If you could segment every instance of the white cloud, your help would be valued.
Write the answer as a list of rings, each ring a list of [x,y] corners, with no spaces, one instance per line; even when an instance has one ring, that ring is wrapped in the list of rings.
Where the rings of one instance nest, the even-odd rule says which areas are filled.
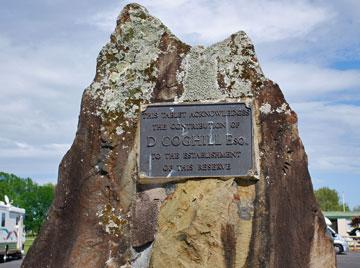
[[[261,65],[266,76],[278,83],[284,92],[286,97],[292,100],[297,101],[303,99],[309,100],[314,99],[322,95],[333,92],[339,92],[350,89],[360,89],[360,70],[338,70],[311,64],[280,61],[273,61],[269,62],[265,62]],[[357,94],[360,94],[359,90]]]
[[[203,0],[199,1],[184,0],[176,1],[158,1],[140,0],[139,3],[147,7],[152,14],[160,18],[173,32],[186,41],[192,44],[209,44],[220,41],[231,34],[244,29],[257,43],[277,41],[297,37],[302,37],[308,33],[318,25],[332,19],[334,15],[333,11],[329,10],[323,5],[315,4],[309,1],[299,0],[289,2],[281,0],[271,1],[260,0],[250,1],[232,1],[228,0],[224,1],[207,1]],[[103,10],[98,12],[92,16],[79,21],[94,25],[108,32],[112,31],[115,24],[114,19],[118,13],[112,6],[109,10]]]
[[[94,74],[95,68],[91,66],[85,67],[83,62],[79,62],[73,61],[72,57],[81,48],[71,47],[71,44],[64,44],[60,45],[54,44],[38,44],[35,48],[26,44],[16,44],[10,45],[10,43],[4,46],[0,53],[0,59],[2,63],[0,66],[0,79],[2,82],[1,89],[2,97],[6,96],[21,95],[30,95],[40,97],[58,97],[63,94],[79,81]],[[71,63],[71,68],[68,67]],[[31,92],[28,91],[31,87]]]
[[[92,26],[95,26],[101,30],[105,32],[110,33],[115,29],[116,23],[116,19],[118,16],[120,11],[115,8],[110,8],[112,9],[97,11],[96,13],[86,17],[82,17],[77,19],[77,23],[80,24],[88,24]]]
[[[307,152],[309,156],[309,161],[311,169],[315,171],[342,172],[345,174],[353,173],[360,174],[360,122],[359,118],[360,112],[360,106],[319,102],[308,102],[304,103],[294,103],[293,108],[298,112],[300,134],[304,143]]]
[[[0,39],[0,124],[1,128],[0,135],[0,170],[11,172],[23,176],[34,176],[37,180],[40,173],[46,181],[55,180],[58,165],[62,157],[69,148],[75,134],[80,105],[82,91],[91,81],[95,72],[95,63],[97,52],[92,45],[87,47],[86,42],[80,46],[73,40],[63,41],[41,42],[34,44],[15,42],[10,38],[3,35]]]
[[[9,48],[10,44],[10,40],[6,37],[0,34],[0,49],[5,49]]]
[[[0,159],[5,158],[21,158],[36,159],[40,159],[45,157],[58,158],[63,156],[70,147],[70,144],[42,144],[37,146],[20,141],[15,141],[0,137],[1,146],[0,147]]]

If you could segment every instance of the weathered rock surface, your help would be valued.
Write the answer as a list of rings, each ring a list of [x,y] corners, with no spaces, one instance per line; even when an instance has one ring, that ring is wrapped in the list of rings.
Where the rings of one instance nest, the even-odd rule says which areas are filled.
[[[297,117],[285,100],[278,86],[264,76],[260,68],[251,42],[244,32],[235,33],[225,40],[210,47],[191,47],[178,39],[157,19],[148,14],[145,8],[132,4],[125,7],[118,19],[116,28],[109,43],[104,46],[97,60],[96,76],[83,95],[77,133],[73,145],[60,164],[56,197],[46,222],[21,267],[228,267],[335,267],[335,257],[331,242],[325,235],[325,223],[315,199],[307,166],[307,158],[297,130]],[[258,180],[234,179],[223,180],[211,178],[158,185],[143,185],[138,182],[137,161],[140,105],[161,102],[191,102],[204,100],[215,101],[240,101],[252,104],[254,112],[254,143]]]

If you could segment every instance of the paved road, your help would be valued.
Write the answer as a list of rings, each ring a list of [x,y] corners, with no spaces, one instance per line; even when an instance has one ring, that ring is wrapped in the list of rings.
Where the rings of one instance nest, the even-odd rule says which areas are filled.
[[[349,253],[346,255],[337,255],[337,260],[338,268],[359,268],[360,266],[360,252],[356,253]],[[21,263],[21,260],[18,260],[14,261],[8,261],[10,262],[0,264],[0,268],[19,268]]]
[[[14,261],[9,261],[5,263],[1,263],[0,266],[0,268],[19,268],[21,264],[22,260],[12,260]]]
[[[360,266],[360,252],[358,252],[354,253],[352,252],[345,255],[337,255],[337,260],[338,268],[359,268]]]

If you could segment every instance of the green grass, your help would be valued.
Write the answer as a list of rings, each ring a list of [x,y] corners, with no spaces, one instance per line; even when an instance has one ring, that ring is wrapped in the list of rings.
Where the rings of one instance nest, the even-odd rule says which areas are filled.
[[[26,239],[24,247],[25,254],[27,253],[30,247],[33,243],[33,241],[34,241],[36,237],[34,236],[27,236]]]

